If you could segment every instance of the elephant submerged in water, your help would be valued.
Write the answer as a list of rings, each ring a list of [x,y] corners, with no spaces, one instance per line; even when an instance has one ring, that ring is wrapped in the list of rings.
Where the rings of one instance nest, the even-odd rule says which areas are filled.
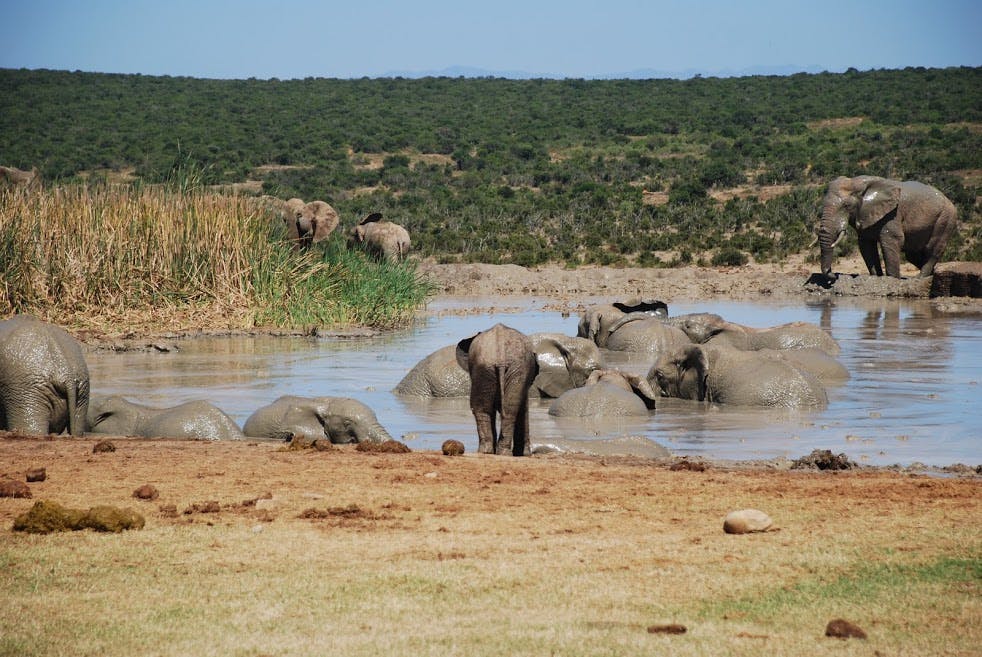
[[[529,395],[533,397],[557,397],[567,390],[583,385],[591,373],[602,366],[602,358],[599,348],[587,339],[567,336],[557,333],[535,333],[529,335],[538,365],[538,372],[529,389]],[[395,387],[396,394],[424,397],[455,397],[468,395],[470,390],[470,376],[459,364],[456,358],[456,345],[451,345],[433,352],[414,366]]]
[[[548,411],[550,415],[565,417],[608,417],[641,416],[647,415],[650,410],[655,408],[655,402],[658,395],[646,378],[618,370],[606,369],[598,369],[593,372],[583,386],[566,391],[551,404]]]
[[[370,408],[362,402],[346,397],[304,397],[288,395],[280,397],[270,404],[255,411],[244,424],[243,431],[246,436],[287,441],[300,436],[313,440],[325,438],[336,444],[371,442],[382,442],[393,440]]]
[[[919,276],[931,276],[956,226],[956,209],[953,203],[937,189],[916,181],[898,181],[872,176],[838,177],[830,183],[823,201],[821,215],[817,229],[822,274],[831,278],[835,244],[843,237],[847,223],[856,231],[859,249],[870,275],[900,277],[900,255],[902,251],[908,261],[919,269]]]
[[[668,307],[664,302],[656,300],[632,298],[624,301],[616,301],[610,304],[602,304],[589,307],[584,312],[578,324],[577,336],[591,340],[599,347],[605,347],[611,331],[611,327],[626,315],[634,313],[643,313],[653,317],[664,318],[668,316]]]
[[[740,350],[817,348],[836,356],[841,350],[838,344],[827,331],[818,326],[804,322],[796,322],[773,327],[755,328],[727,321],[717,314],[709,313],[692,313],[671,318],[667,321],[681,330],[691,342],[698,344],[707,344],[732,347]]]
[[[234,420],[210,402],[199,400],[187,402],[173,407],[159,408],[136,403],[116,395],[93,399],[89,407],[89,431],[96,433],[153,438],[199,439],[206,440],[232,440],[244,438],[244,434]]]
[[[34,434],[60,433],[67,429],[72,436],[82,436],[86,428],[90,385],[88,368],[81,348],[75,339],[62,328],[42,321],[30,315],[18,315],[0,322],[0,428]]]

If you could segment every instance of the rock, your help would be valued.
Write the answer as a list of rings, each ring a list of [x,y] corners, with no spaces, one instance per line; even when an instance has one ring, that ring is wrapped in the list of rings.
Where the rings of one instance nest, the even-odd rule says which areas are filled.
[[[744,509],[731,512],[725,517],[723,525],[724,532],[730,534],[741,534],[767,531],[772,527],[773,521],[766,513],[755,509]]]
[[[95,444],[93,448],[92,453],[106,453],[115,452],[116,448],[114,444],[107,440],[101,440]]]
[[[865,631],[855,624],[844,619],[834,619],[828,622],[825,632],[825,636],[844,639],[849,638],[867,639],[867,635]]]
[[[465,446],[461,441],[453,439],[449,439],[444,441],[441,448],[443,454],[449,456],[459,456],[465,454]]]
[[[0,482],[0,497],[23,498],[32,498],[32,492],[25,482],[10,480],[4,480]]]
[[[647,628],[647,632],[653,634],[659,633],[672,634],[683,634],[687,632],[687,629],[685,625],[673,623],[674,624],[666,624],[652,625]]]
[[[46,472],[45,468],[34,468],[26,471],[26,482],[42,482],[46,480]]]
[[[144,500],[156,500],[159,496],[159,492],[155,487],[149,484],[144,484],[133,491],[133,497]]]
[[[816,449],[806,456],[793,461],[791,469],[803,469],[816,468],[820,470],[843,470],[858,467],[856,463],[849,460],[845,454],[833,455],[830,450],[820,450]]]
[[[704,472],[707,468],[705,463],[698,461],[693,461],[683,458],[675,462],[669,467],[670,471],[689,471]]]
[[[957,296],[978,298],[982,297],[982,262],[949,262],[938,264],[935,268],[931,283],[930,296],[934,297]]]

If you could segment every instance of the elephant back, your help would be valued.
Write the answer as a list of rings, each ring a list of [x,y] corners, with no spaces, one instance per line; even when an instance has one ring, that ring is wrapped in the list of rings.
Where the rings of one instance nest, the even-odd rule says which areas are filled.
[[[395,387],[394,392],[401,395],[424,397],[451,397],[468,396],[470,389],[470,378],[468,373],[460,367],[456,359],[456,345],[449,345],[432,353],[417,363]]]
[[[630,321],[624,321],[614,326],[613,330],[607,339],[606,348],[612,351],[620,351],[644,353],[657,357],[661,354],[690,343],[688,336],[679,328],[654,317],[649,317]]]
[[[602,381],[595,384],[566,391],[549,406],[548,414],[560,417],[612,417],[645,416],[649,413],[647,406],[636,394],[619,386]]]

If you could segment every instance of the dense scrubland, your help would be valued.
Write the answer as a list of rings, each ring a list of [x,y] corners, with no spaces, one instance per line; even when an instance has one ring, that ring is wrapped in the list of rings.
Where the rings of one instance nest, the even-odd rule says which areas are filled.
[[[89,188],[124,180],[145,187],[167,183],[178,194],[218,191],[326,200],[340,211],[343,225],[326,251],[341,254],[344,231],[371,210],[409,227],[417,253],[441,262],[542,263],[661,266],[743,264],[749,261],[778,262],[809,247],[824,185],[836,175],[870,174],[933,183],[957,203],[962,225],[947,249],[946,259],[982,260],[979,188],[982,183],[982,68],[900,70],[681,80],[513,80],[494,78],[222,80],[0,69],[0,161],[26,169],[37,165],[47,189],[80,183]],[[202,221],[245,221],[233,209]],[[856,250],[851,240],[843,240],[841,255]]]

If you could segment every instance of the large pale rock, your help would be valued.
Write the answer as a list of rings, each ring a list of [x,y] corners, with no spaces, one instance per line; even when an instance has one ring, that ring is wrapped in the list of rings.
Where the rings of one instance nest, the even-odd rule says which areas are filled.
[[[982,298],[982,262],[948,262],[936,265],[933,275],[930,292],[930,297],[956,296]]]
[[[725,533],[732,534],[742,534],[756,532],[763,532],[769,530],[773,523],[772,519],[764,512],[754,509],[744,509],[731,512],[725,517],[723,527]]]

